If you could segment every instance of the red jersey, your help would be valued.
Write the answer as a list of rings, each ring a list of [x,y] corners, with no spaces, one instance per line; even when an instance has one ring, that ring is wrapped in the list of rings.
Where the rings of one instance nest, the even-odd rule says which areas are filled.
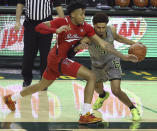
[[[91,37],[92,36],[96,33],[95,32],[92,26],[88,24],[85,22],[81,25],[74,25],[71,21],[70,17],[68,16],[64,18],[57,18],[51,21],[50,20],[51,28],[55,29],[54,30],[64,25],[70,25],[71,30],[67,31],[68,32],[63,31],[62,33],[58,34],[58,36],[56,38],[56,43],[54,47],[52,49],[49,54],[51,56],[52,54],[52,56],[56,55],[62,58],[68,57],[67,56],[67,54],[69,50],[72,46],[73,45],[75,44],[81,39],[85,36]]]

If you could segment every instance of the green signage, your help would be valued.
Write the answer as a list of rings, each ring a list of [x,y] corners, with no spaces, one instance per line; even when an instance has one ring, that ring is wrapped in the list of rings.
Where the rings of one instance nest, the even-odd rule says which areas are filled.
[[[117,31],[117,33],[129,39],[133,40],[137,42],[142,42],[147,48],[147,56],[145,57],[157,57],[157,43],[156,45],[157,39],[157,17],[140,17],[116,16],[117,17],[113,16],[109,17],[110,21],[108,25],[111,25],[116,27]],[[15,15],[7,14],[1,14],[0,17],[0,55],[3,56],[19,56],[23,55],[23,27],[18,31],[14,31],[15,19]],[[115,48],[125,54],[128,52],[128,48],[130,46],[123,43],[120,43],[115,41],[114,44]],[[89,56],[88,50],[82,50],[84,51],[78,53],[77,56],[85,57]],[[92,16],[87,16],[86,18],[86,22],[92,25]],[[55,43],[55,40],[56,36],[54,35],[52,42],[52,48]],[[22,16],[21,22],[22,24],[24,20],[24,16]]]

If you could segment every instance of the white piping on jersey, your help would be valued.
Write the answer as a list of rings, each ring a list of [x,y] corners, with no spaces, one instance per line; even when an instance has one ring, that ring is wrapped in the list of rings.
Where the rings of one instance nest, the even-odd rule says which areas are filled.
[[[58,50],[58,34],[56,34],[56,47]]]
[[[65,17],[66,22],[68,23],[68,19]]]
[[[64,41],[71,42],[76,40],[80,40],[80,38],[76,39],[72,39],[66,40]]]

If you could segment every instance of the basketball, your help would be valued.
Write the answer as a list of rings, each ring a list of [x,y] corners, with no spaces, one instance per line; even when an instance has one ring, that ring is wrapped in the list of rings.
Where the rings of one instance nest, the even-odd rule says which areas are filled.
[[[148,4],[148,0],[133,0],[134,5],[140,7],[146,7]]]
[[[128,52],[128,54],[132,54],[136,56],[137,56],[138,60],[139,61],[140,61],[144,60],[146,55],[147,49],[145,45],[141,44],[134,44],[130,46]]]
[[[116,0],[115,3],[117,5],[122,7],[126,7],[129,6],[130,2],[130,0]]]
[[[157,7],[157,0],[151,0],[151,5],[155,7]]]

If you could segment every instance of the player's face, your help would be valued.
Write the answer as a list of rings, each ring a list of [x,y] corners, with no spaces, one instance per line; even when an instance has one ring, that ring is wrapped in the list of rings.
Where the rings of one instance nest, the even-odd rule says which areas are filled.
[[[107,24],[105,23],[98,23],[94,25],[94,27],[96,34],[100,36],[101,37],[104,35],[106,35],[106,30]]]
[[[81,9],[76,9],[73,13],[72,11],[71,17],[72,15],[72,22],[77,25],[83,24],[83,23],[85,19],[85,10],[80,8]]]

